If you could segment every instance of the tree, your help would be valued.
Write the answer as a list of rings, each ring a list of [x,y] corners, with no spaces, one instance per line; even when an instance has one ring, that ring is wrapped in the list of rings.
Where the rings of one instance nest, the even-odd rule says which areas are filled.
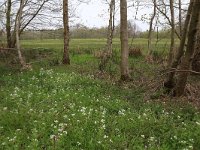
[[[187,70],[190,70],[192,61],[193,61],[193,57],[195,50],[195,44],[197,40],[197,34],[199,29],[198,24],[200,20],[200,4],[199,0],[194,0],[193,8],[192,13],[189,29],[188,36],[187,48],[186,49],[185,55],[184,55],[180,65],[180,70],[186,70],[186,72],[179,72],[178,74],[177,83],[175,89],[175,96],[182,96],[184,93],[185,88],[187,81],[187,80],[189,73]]]
[[[109,23],[107,31],[107,42],[106,49],[105,49],[102,57],[99,64],[99,70],[103,71],[105,69],[106,65],[108,62],[112,54],[113,50],[112,44],[113,42],[113,36],[115,27],[114,25],[115,19],[114,21],[115,17],[115,0],[111,0],[109,4]]]
[[[195,52],[194,59],[192,63],[192,70],[199,72],[200,72],[200,29],[197,34],[197,39],[195,47]],[[200,21],[198,26],[200,27]]]
[[[174,7],[175,9],[174,3],[175,5],[174,0],[168,0],[169,2],[169,4],[166,4],[165,0],[160,0],[156,6],[159,13],[161,13],[164,17],[163,21],[164,20],[165,20],[169,23],[167,23],[170,27],[171,25],[171,30],[173,25],[172,18],[174,18],[174,25],[175,23],[175,13],[172,12],[175,12]],[[180,40],[181,38],[179,32],[175,29],[177,28],[174,28],[174,31],[176,35]],[[168,14],[168,10],[169,12],[170,10],[170,15]],[[169,8],[169,10],[167,9]],[[171,15],[171,19],[170,17]]]
[[[69,11],[68,6],[68,0],[63,0],[63,18],[64,34],[64,44],[63,59],[63,64],[68,64],[68,65],[70,64],[69,51],[69,18],[68,9]]]
[[[7,4],[6,15],[6,31],[7,35],[6,33],[7,39],[7,47],[11,48],[12,46],[12,44],[11,37],[12,39],[11,34],[11,7],[12,5],[11,0],[7,0]]]
[[[108,53],[111,54],[112,54],[112,44],[114,29],[114,23],[115,19],[114,21],[115,9],[115,0],[111,0],[110,4],[109,5],[109,13],[110,11],[109,15],[110,13],[109,18],[108,32],[107,39],[107,43]]]
[[[17,16],[19,12],[19,9],[16,4],[18,4],[18,1],[12,2],[14,1],[8,0],[7,0],[6,15],[6,25],[7,43],[7,47],[10,48],[14,48],[16,44],[16,21],[18,16]],[[43,7],[44,9],[44,5],[50,0],[34,0],[30,1],[26,0],[24,2],[23,8],[27,8],[22,12],[21,21],[22,22],[19,27],[19,37],[22,33],[30,24],[37,16],[43,16],[41,15],[42,14],[38,15],[42,10]],[[12,13],[11,11],[12,9]],[[20,2],[21,4],[21,1]]]
[[[18,13],[17,14],[16,21],[15,25],[16,23],[16,42],[18,55],[20,63],[23,69],[27,69],[26,63],[22,55],[20,43],[19,34],[20,30],[21,20],[22,15],[24,6],[25,4],[25,0],[20,0],[20,5]]]
[[[121,49],[121,68],[120,66],[121,72],[121,80],[124,81],[129,80],[130,78],[128,64],[128,58],[129,54],[128,45],[128,35],[127,14],[127,1],[125,0],[120,0],[120,33]]]
[[[175,39],[175,22],[174,7],[174,0],[170,0],[170,7],[171,21],[171,40],[170,49],[168,57],[168,66],[170,66],[172,62],[174,53]]]
[[[151,44],[152,46],[152,37],[153,23],[154,19],[156,15],[157,0],[153,0],[153,5],[154,5],[153,9],[154,7],[153,13],[151,17],[149,25],[148,40],[148,55],[151,55],[152,51]]]
[[[129,20],[127,21],[128,25],[128,28],[127,26],[128,30],[128,38],[134,38],[138,35],[140,31],[138,30],[140,30],[136,23],[135,24],[134,20]]]
[[[0,29],[3,30],[4,22],[3,23],[4,13],[5,8],[4,10],[5,3],[1,3],[0,1]]]
[[[186,40],[188,33],[188,27],[191,19],[191,15],[193,7],[193,0],[191,0],[189,5],[187,13],[186,18],[184,25],[182,36],[178,50],[176,55],[175,56],[175,57],[170,67],[170,69],[176,69],[180,62],[181,58],[182,57],[184,53],[184,49]],[[165,87],[169,89],[173,89],[175,85],[174,79],[175,73],[173,70],[168,74],[166,82],[164,84]]]
[[[178,0],[178,3],[179,7],[178,5],[179,13],[179,29],[181,39],[182,37],[182,0]]]

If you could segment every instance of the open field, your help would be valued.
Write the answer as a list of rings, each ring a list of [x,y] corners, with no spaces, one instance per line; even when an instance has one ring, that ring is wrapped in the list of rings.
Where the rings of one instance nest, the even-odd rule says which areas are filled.
[[[70,49],[75,50],[82,49],[80,50],[85,50],[85,49],[89,50],[93,50],[100,49],[104,48],[106,43],[106,39],[72,39],[70,42]],[[57,50],[61,50],[62,48],[63,41],[59,39],[48,39],[50,40],[44,39],[46,40],[26,40],[22,41],[24,47],[27,48],[32,48],[34,44],[34,47],[39,47],[52,48]],[[153,48],[156,50],[164,51],[165,49],[166,53],[169,47],[170,43],[169,39],[163,39],[158,41],[154,40],[153,41]],[[129,43],[130,47],[132,43],[133,46],[139,46],[144,49],[144,53],[147,49],[147,39],[129,39]],[[120,39],[114,39],[113,42],[113,48],[115,49],[119,49],[120,47]],[[175,42],[178,43],[178,40]]]
[[[200,149],[200,115],[198,109],[186,102],[179,99],[177,101],[168,99],[164,101],[159,100],[163,90],[161,86],[159,90],[152,92],[155,87],[149,84],[151,80],[160,79],[155,77],[161,67],[161,63],[150,63],[146,62],[144,56],[134,57],[130,57],[130,67],[133,80],[128,83],[124,83],[118,82],[119,76],[119,39],[114,40],[115,57],[109,62],[107,67],[103,73],[98,70],[99,59],[93,56],[94,52],[103,49],[107,40],[103,39],[82,40],[72,40],[70,45],[71,53],[71,66],[64,66],[60,64],[62,57],[62,40],[56,40],[30,41],[26,40],[21,42],[25,50],[26,59],[33,64],[33,71],[26,71],[22,72],[16,68],[16,64],[1,65],[0,70],[0,149],[51,149],[55,150],[64,149],[104,150],[125,149],[131,150],[138,149],[148,149],[153,150],[157,149],[166,150]],[[167,39],[159,42],[156,50],[160,52],[158,57],[162,57],[162,51],[170,45]],[[146,52],[147,41],[144,39],[134,39],[134,45],[141,47],[144,55]],[[148,92],[149,96],[150,97],[146,97]]]
[[[97,69],[99,61],[99,60],[95,59],[94,56],[96,52],[102,51],[105,49],[106,39],[72,39],[70,42],[70,52],[72,64],[77,64],[84,68],[92,68],[90,67]],[[33,49],[34,47],[34,50],[43,50],[43,49],[52,51],[54,53],[50,59],[51,62],[53,58],[53,63],[56,61],[61,61],[62,57],[63,45],[63,41],[59,39],[46,39],[44,40],[23,40],[22,42],[22,46],[29,51]],[[139,49],[143,55],[143,56],[138,58],[133,58],[135,59],[130,58],[130,67],[134,67],[131,64],[136,63],[134,64],[142,65],[148,65],[144,63],[142,64],[140,62],[141,58],[143,59],[144,57],[147,53],[147,39],[129,39],[129,46],[134,49],[135,48],[139,48]],[[169,39],[163,39],[159,41],[153,40],[153,43],[152,48],[154,52],[156,59],[161,59],[161,61],[157,61],[162,63],[162,59],[166,58],[169,49],[170,43]],[[119,71],[118,64],[119,66],[120,58],[120,39],[115,39],[113,40],[114,60],[114,65],[112,61],[111,64],[113,65],[112,70],[114,66],[115,71]],[[36,60],[27,60],[31,62],[33,61],[34,62]],[[177,45],[178,44],[179,40],[176,40]],[[42,62],[41,66],[42,65],[47,64]],[[84,65],[85,62],[88,65]],[[33,54],[29,54],[27,55],[31,55]]]

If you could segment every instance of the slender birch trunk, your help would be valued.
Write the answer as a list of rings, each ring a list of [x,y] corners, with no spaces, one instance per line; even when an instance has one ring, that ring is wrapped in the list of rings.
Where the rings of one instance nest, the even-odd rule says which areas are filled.
[[[107,44],[107,48],[109,55],[112,55],[112,43],[113,39],[114,25],[114,20],[115,6],[115,0],[111,0],[110,4],[109,5],[109,12],[110,10],[109,16],[110,14],[109,21],[108,29]]]
[[[20,63],[23,69],[26,65],[26,63],[22,55],[20,42],[20,38],[19,34],[21,22],[23,8],[24,6],[24,2],[26,1],[22,0],[20,2],[20,7],[17,15],[16,24],[16,45],[19,59]]]

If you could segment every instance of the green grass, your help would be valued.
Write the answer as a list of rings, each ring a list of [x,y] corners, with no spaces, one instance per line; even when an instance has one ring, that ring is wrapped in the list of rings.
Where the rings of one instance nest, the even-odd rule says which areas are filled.
[[[93,51],[105,48],[106,43],[106,39],[71,39],[70,43],[70,47],[71,51],[80,51],[78,50],[85,51],[83,50]],[[22,43],[25,48],[32,48],[34,44],[34,47],[42,47],[54,49],[59,51],[62,52],[63,46],[63,40],[57,39],[47,39],[43,40],[23,40]],[[170,43],[169,39],[163,39],[158,42],[155,41],[157,40],[153,40],[153,49],[155,50],[162,51],[166,51],[167,53],[169,46]],[[129,39],[129,43],[131,46],[131,42],[133,45],[134,46],[140,46],[143,50],[144,53],[146,53],[147,47],[147,39],[133,39],[133,43],[132,43],[132,39]],[[120,49],[120,40],[118,39],[114,39],[113,42],[113,48],[116,49]],[[175,43],[178,43],[178,39],[177,42]]]
[[[0,144],[1,149],[92,149],[161,149],[168,149],[172,150],[183,149],[200,149],[200,116],[198,112],[191,107],[183,107],[175,106],[167,107],[159,103],[155,103],[151,102],[147,103],[143,101],[143,96],[140,90],[136,89],[129,89],[100,80],[94,79],[92,75],[83,76],[73,72],[53,70],[53,69],[48,70],[40,69],[41,70],[11,75],[2,76],[0,91]]]
[[[34,69],[33,71],[21,72],[14,66],[6,66],[0,65],[0,149],[57,149],[55,150],[66,149],[106,150],[115,149],[148,149],[152,150],[159,149],[165,150],[200,149],[200,115],[198,110],[188,104],[181,103],[170,101],[166,103],[162,102],[157,102],[150,99],[148,101],[144,100],[144,94],[146,89],[145,85],[139,87],[137,83],[146,79],[151,80],[155,73],[152,71],[160,65],[146,63],[143,57],[133,58],[130,59],[130,68],[136,70],[131,73],[133,80],[132,85],[119,83],[112,79],[99,79],[99,75],[98,66],[99,60],[92,55],[92,52],[102,49],[107,41],[104,39],[77,39],[71,41],[70,45],[71,55],[71,66],[64,66],[56,63],[62,58],[62,40],[29,41],[28,40],[22,41],[23,47],[27,49],[25,53],[30,61],[36,61],[32,64]],[[104,75],[111,75],[114,79],[119,79],[119,39],[114,39],[115,57],[112,61],[108,62]],[[144,47],[144,54],[147,40],[143,39],[135,39],[134,44]],[[169,40],[163,40],[157,48],[160,52],[165,48],[165,44]],[[48,53],[48,57],[37,57]],[[81,51],[80,54],[73,51]],[[40,61],[35,60],[36,58]]]

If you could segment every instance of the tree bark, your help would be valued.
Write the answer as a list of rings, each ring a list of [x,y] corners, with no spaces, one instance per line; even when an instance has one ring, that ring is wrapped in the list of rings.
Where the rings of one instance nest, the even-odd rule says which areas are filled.
[[[129,70],[128,65],[128,57],[129,53],[128,46],[128,36],[127,19],[127,0],[120,0],[120,33],[121,49],[121,80],[126,81],[126,80],[130,80]]]
[[[19,60],[22,67],[23,69],[26,65],[25,61],[22,55],[20,43],[20,41],[19,36],[20,38],[19,34],[21,21],[22,13],[24,5],[24,0],[21,0],[20,3],[20,7],[17,15],[16,24],[16,43],[18,54]]]
[[[184,25],[182,36],[178,50],[172,63],[170,69],[176,69],[180,61],[180,60],[184,53],[184,49],[187,36],[188,32],[188,27],[191,19],[191,15],[193,7],[193,0],[191,0],[188,8],[186,19]],[[169,89],[170,89],[174,88],[175,84],[174,79],[175,72],[170,72],[168,75],[167,79],[164,84],[165,87]]]
[[[189,70],[191,68],[191,64],[193,60],[195,49],[195,44],[197,39],[198,27],[200,12],[200,4],[199,0],[196,0],[194,3],[193,8],[192,15],[190,23],[189,31],[188,35],[188,39],[187,48],[184,56],[182,61],[180,65],[180,70]],[[179,72],[177,80],[177,83],[175,89],[175,96],[177,96],[178,97],[183,95],[184,93],[185,88],[187,80],[189,73],[187,72]]]
[[[63,59],[63,64],[67,64],[68,65],[70,64],[69,51],[69,19],[68,4],[68,0],[63,0],[63,18],[64,34],[64,44]]]
[[[182,0],[179,0],[179,28],[180,36],[182,39]]]
[[[156,13],[157,1],[155,0],[153,0],[154,10],[152,16],[150,20],[149,26],[148,41],[148,55],[151,55],[152,53],[152,37],[153,23]]]
[[[11,48],[11,9],[12,5],[11,0],[7,0],[7,4],[6,17],[6,29],[7,43],[7,47],[10,48]]]
[[[171,42],[170,49],[168,57],[168,66],[170,66],[172,62],[174,54],[175,39],[175,23],[174,8],[174,0],[170,0],[170,6],[171,20]]]
[[[197,35],[197,40],[195,46],[195,52],[194,59],[192,63],[192,70],[198,72],[200,72],[200,21],[199,22],[198,28],[199,27]],[[200,18],[198,19],[200,20]]]
[[[109,9],[110,13],[109,13],[110,15],[109,20],[108,31],[107,42],[107,46],[108,52],[111,56],[112,54],[112,42],[113,38],[114,26],[114,15],[115,11],[114,13],[115,9],[115,0],[111,0],[110,4],[109,5]]]
[[[99,66],[99,70],[102,71],[105,69],[106,65],[111,57],[112,55],[113,49],[112,45],[113,41],[113,36],[114,30],[115,26],[114,28],[115,10],[115,0],[111,0],[109,6],[109,23],[108,27],[107,42],[106,49],[104,51],[103,56],[100,61]]]

